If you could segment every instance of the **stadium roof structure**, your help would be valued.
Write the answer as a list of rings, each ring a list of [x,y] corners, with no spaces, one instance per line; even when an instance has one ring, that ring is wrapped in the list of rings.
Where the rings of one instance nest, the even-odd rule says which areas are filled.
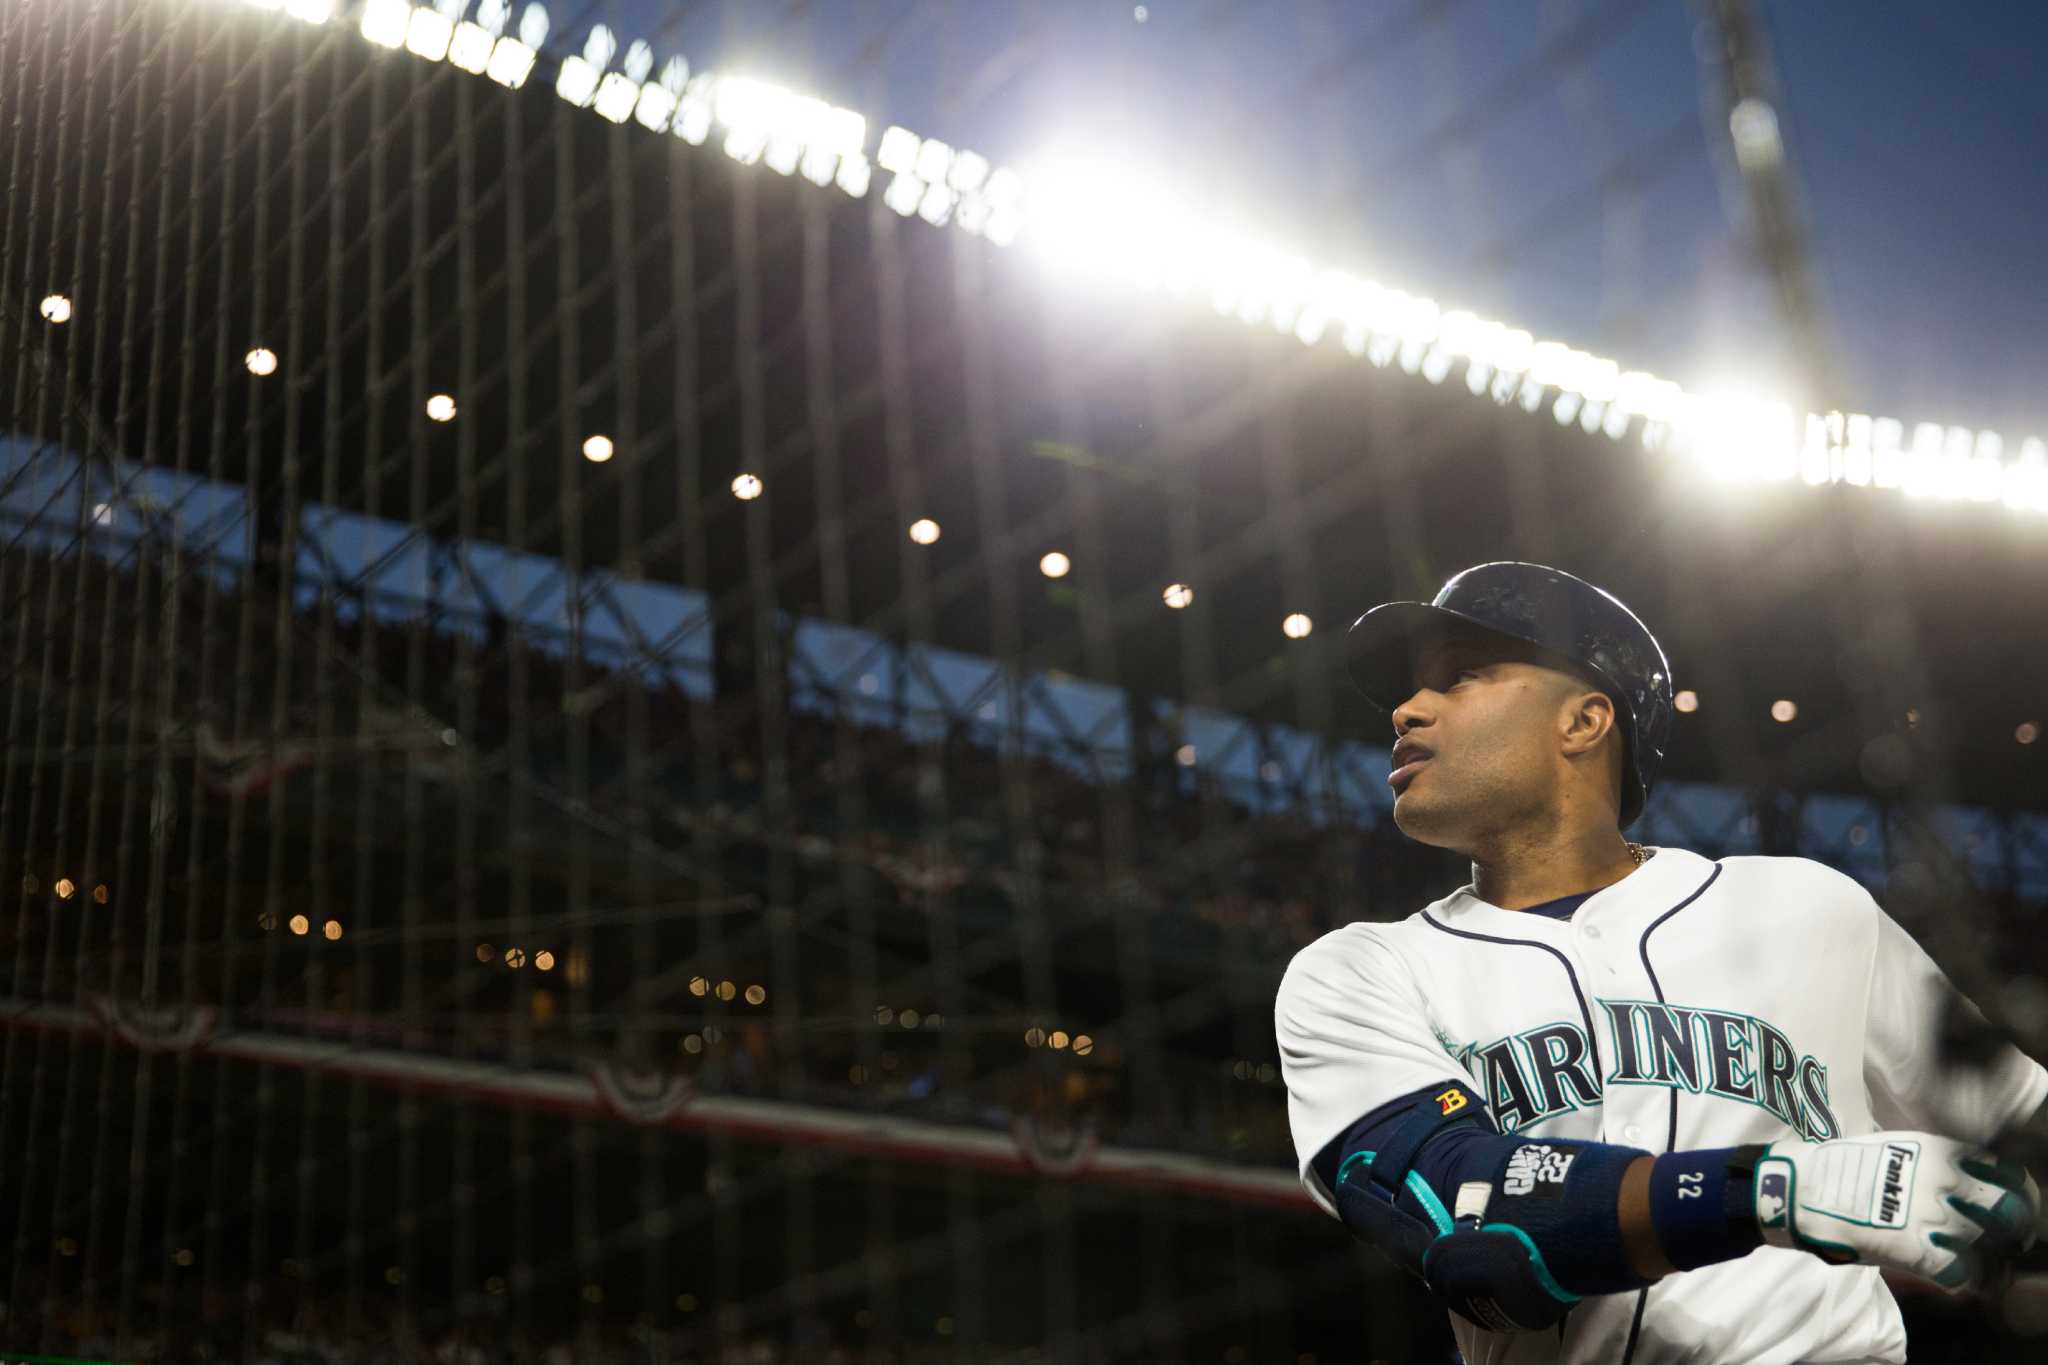
[[[382,2],[165,32],[202,78],[100,92],[79,71],[24,105],[24,156],[104,157],[109,170],[81,200],[25,209],[20,249],[49,254],[49,289],[70,315],[34,360],[57,397],[29,435],[241,482],[268,508],[259,540],[314,502],[399,518],[425,536],[514,546],[581,572],[670,579],[711,593],[723,627],[752,630],[764,610],[847,624],[1327,733],[1379,738],[1387,725],[1340,682],[1341,626],[1376,601],[1428,595],[1457,568],[1504,557],[1548,561],[1611,587],[1664,639],[1680,684],[1701,699],[1673,749],[1676,776],[1833,790],[1917,788],[1957,801],[2034,804],[2040,753],[2015,728],[2039,719],[2040,650],[2007,623],[2032,619],[2048,538],[2040,534],[2037,442],[1851,417],[1782,420],[1777,405],[1697,405],[1678,386],[1257,247],[1225,291],[1203,273],[1202,237],[1098,203],[1077,217],[1044,210],[1039,231],[1051,255],[1079,261],[1081,286],[1033,250],[1032,207],[1088,197],[1080,188],[1020,190],[1000,166],[894,127],[748,81],[663,68],[644,45],[587,35],[582,51],[513,74],[521,21]],[[118,147],[80,147],[71,102],[107,98],[131,108],[102,123],[139,131]],[[120,278],[142,325],[113,326],[91,280]],[[1797,699],[1797,721],[1771,719],[1771,702]]]

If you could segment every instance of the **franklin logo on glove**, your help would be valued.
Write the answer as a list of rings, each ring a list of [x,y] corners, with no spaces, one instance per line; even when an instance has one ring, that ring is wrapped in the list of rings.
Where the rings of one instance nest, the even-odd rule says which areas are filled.
[[[1906,1224],[1914,1168],[1918,1157],[1917,1148],[1895,1142],[1886,1144],[1883,1150],[1884,1168],[1871,1218],[1874,1226],[1897,1228]]]

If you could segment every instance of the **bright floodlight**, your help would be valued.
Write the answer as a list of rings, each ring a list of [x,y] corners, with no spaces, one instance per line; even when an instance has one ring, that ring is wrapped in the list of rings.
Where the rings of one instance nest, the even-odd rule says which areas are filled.
[[[763,482],[759,477],[751,473],[742,473],[734,478],[730,486],[734,496],[745,502],[759,498],[764,490]]]
[[[466,21],[457,26],[449,46],[448,60],[452,65],[475,74],[483,74],[487,68],[496,39],[493,34],[478,24]]]
[[[1183,609],[1190,605],[1194,595],[1191,586],[1184,583],[1169,584],[1164,590],[1162,596],[1165,606],[1176,610]]]
[[[596,112],[611,122],[622,123],[632,114],[639,98],[640,89],[632,80],[618,72],[611,72],[604,76],[593,102]]]
[[[837,186],[850,197],[859,198],[865,195],[871,182],[872,168],[865,156],[856,153],[842,158],[836,178]]]
[[[610,437],[600,434],[595,434],[586,439],[582,447],[582,453],[587,460],[593,463],[602,463],[611,459],[614,453],[614,445]]]
[[[367,0],[360,23],[360,32],[364,38],[381,46],[396,49],[405,44],[413,7],[408,0]]]
[[[1067,555],[1058,551],[1052,551],[1045,554],[1038,563],[1043,576],[1055,579],[1065,577],[1071,570],[1071,561]]]
[[[62,325],[73,316],[73,309],[70,299],[60,294],[51,294],[41,301],[39,312],[49,323]]]
[[[558,72],[556,91],[563,100],[577,107],[585,107],[591,102],[599,82],[599,70],[581,57],[573,54],[564,58]]]
[[[916,543],[926,546],[935,542],[940,538],[941,528],[937,522],[929,518],[921,518],[909,526],[909,536]]]
[[[1788,723],[1795,719],[1798,713],[1798,709],[1796,703],[1789,699],[1782,698],[1773,702],[1770,711],[1772,718],[1779,723]]]
[[[1691,713],[1697,711],[1699,703],[1697,694],[1689,689],[1680,691],[1674,696],[1674,706],[1677,711],[1685,713]]]
[[[662,132],[667,130],[676,107],[678,96],[661,83],[649,83],[641,88],[634,114],[635,119],[643,126],[654,132]]]
[[[411,15],[405,45],[407,50],[430,61],[440,61],[447,55],[454,31],[454,25],[450,18],[436,10],[420,7],[414,9]]]
[[[1291,639],[1301,639],[1306,637],[1312,632],[1313,624],[1309,616],[1302,613],[1293,613],[1285,617],[1282,624],[1284,634]]]
[[[278,356],[271,350],[264,347],[258,347],[249,351],[245,357],[245,364],[250,373],[259,377],[265,377],[274,373],[278,367]]]
[[[1730,115],[1730,130],[1739,161],[1746,169],[1773,166],[1783,157],[1777,115],[1768,103],[1753,97],[1744,99],[1733,108]]]
[[[534,66],[536,53],[533,48],[520,39],[506,37],[499,39],[492,51],[485,73],[491,80],[505,87],[515,89],[522,87]]]
[[[549,22],[544,5],[535,0],[526,6],[521,18],[518,33],[519,40],[530,48],[537,50],[544,42],[549,30]]]
[[[457,406],[452,396],[445,394],[434,394],[426,403],[426,413],[431,420],[444,423],[453,420],[457,411]]]

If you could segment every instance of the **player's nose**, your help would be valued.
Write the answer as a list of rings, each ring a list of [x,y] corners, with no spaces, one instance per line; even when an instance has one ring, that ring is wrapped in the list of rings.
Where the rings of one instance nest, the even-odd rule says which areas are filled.
[[[1393,710],[1392,719],[1397,739],[1406,734],[1410,729],[1431,724],[1433,719],[1426,706],[1425,699],[1429,694],[1427,689],[1419,689]]]

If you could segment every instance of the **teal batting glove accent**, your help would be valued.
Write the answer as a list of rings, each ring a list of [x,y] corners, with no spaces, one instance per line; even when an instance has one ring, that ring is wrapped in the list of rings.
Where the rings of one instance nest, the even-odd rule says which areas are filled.
[[[1502,1223],[1484,1224],[1480,1231],[1489,1232],[1504,1232],[1510,1234],[1524,1245],[1530,1258],[1531,1267],[1543,1289],[1561,1304],[1572,1305],[1580,1301],[1580,1297],[1564,1289],[1555,1279],[1549,1270],[1543,1256],[1527,1233],[1514,1225]]]
[[[1937,1231],[1929,1235],[1929,1242],[1936,1247],[1956,1253],[1954,1261],[1940,1273],[1932,1277],[1937,1284],[1950,1289],[1960,1288],[1977,1277],[1981,1263],[1978,1253],[1970,1243]]]
[[[1439,1236],[1450,1233],[1453,1226],[1453,1220],[1439,1198],[1419,1173],[1411,1170],[1405,1175],[1404,1186],[1418,1199]],[[1369,1164],[1377,1154],[1371,1151],[1356,1151],[1346,1158],[1339,1168],[1337,1184],[1342,1187],[1353,1165]]]

